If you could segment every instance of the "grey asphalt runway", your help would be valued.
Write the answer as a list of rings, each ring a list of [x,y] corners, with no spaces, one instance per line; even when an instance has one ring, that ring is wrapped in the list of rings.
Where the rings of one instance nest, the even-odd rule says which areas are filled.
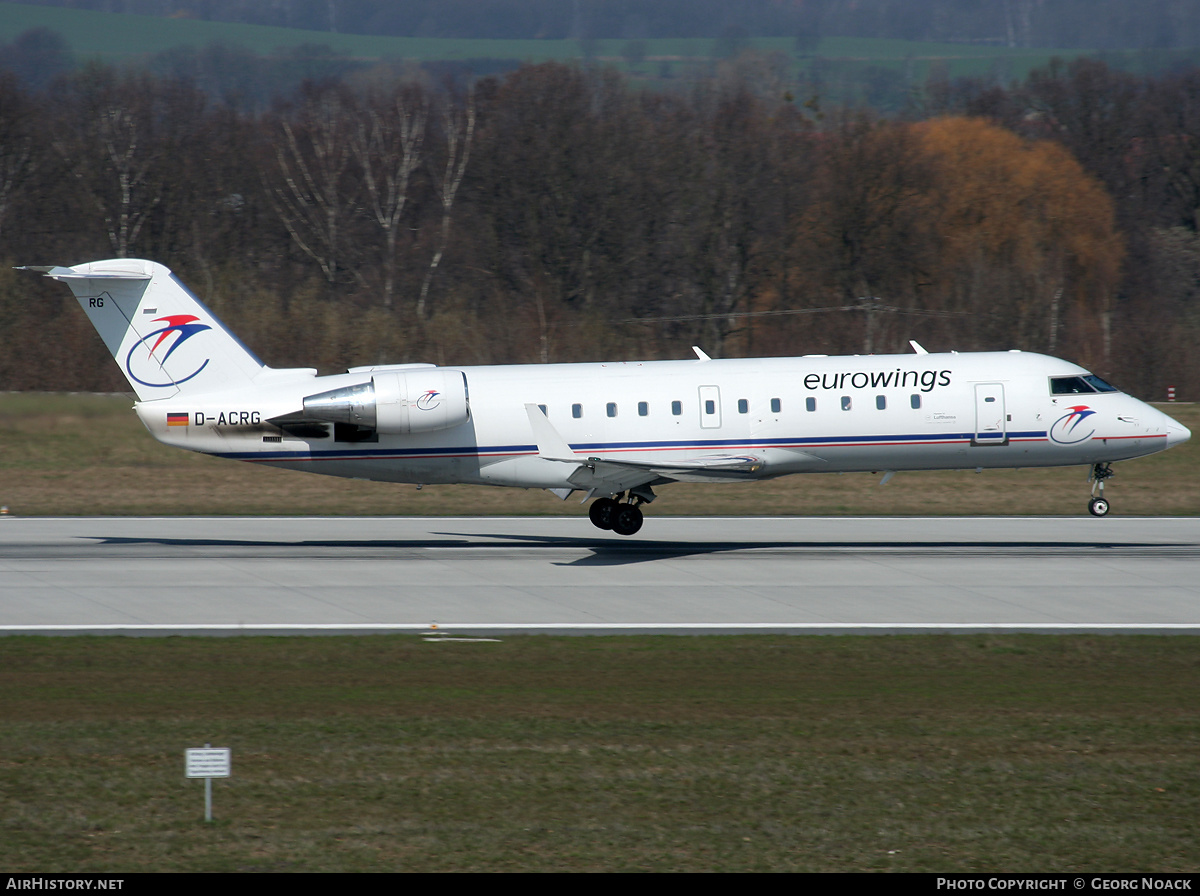
[[[681,518],[648,516],[644,530],[630,539],[599,531],[582,518],[0,518],[0,634],[41,633],[208,634],[421,632],[436,624],[443,633],[544,632],[748,632],[835,633],[1017,630],[1200,633],[1200,518]]]

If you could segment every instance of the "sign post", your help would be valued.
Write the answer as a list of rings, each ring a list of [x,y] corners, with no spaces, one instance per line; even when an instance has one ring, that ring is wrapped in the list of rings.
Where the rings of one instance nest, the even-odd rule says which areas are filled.
[[[185,751],[186,761],[185,760],[186,778],[205,778],[205,822],[212,822],[212,795],[211,786],[213,777],[229,777],[231,773],[231,750],[227,748],[211,748],[211,744],[206,744],[204,748],[190,748]]]

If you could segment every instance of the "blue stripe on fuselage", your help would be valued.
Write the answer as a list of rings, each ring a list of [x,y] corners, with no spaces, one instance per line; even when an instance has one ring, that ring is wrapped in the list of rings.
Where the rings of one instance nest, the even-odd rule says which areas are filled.
[[[805,437],[770,439],[720,439],[677,441],[643,441],[575,443],[570,446],[576,452],[635,451],[657,451],[662,450],[693,451],[736,446],[741,449],[783,447],[810,447],[833,446],[869,447],[873,445],[969,442],[977,436],[967,433]],[[488,446],[464,445],[445,447],[404,448],[372,448],[254,452],[214,452],[214,456],[240,460],[291,460],[356,458],[365,459],[483,456],[537,454],[537,445],[508,445]],[[1046,439],[1046,431],[1007,432],[1008,440]]]

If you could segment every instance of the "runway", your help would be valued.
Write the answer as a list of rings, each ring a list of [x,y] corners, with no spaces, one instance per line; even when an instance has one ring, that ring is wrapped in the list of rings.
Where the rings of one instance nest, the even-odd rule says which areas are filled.
[[[753,632],[831,633],[972,631],[1200,633],[1200,518],[681,518],[649,516],[640,534],[629,539],[594,529],[585,518],[0,518],[0,634],[304,634],[395,632],[492,633]]]

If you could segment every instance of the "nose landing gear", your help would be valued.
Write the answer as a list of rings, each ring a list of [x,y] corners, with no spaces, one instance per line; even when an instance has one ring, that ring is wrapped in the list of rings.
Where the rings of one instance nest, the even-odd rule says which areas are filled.
[[[611,497],[605,497],[595,500],[589,508],[589,518],[594,525],[601,529],[610,530],[625,536],[634,535],[643,525],[643,514],[638,505],[643,501],[637,496],[632,496],[628,502],[621,502]]]
[[[1105,481],[1115,475],[1110,463],[1098,463],[1093,466],[1090,472],[1088,481],[1092,483],[1092,497],[1088,506],[1089,512],[1094,516],[1101,517],[1107,515],[1110,509],[1110,505],[1103,495]]]

